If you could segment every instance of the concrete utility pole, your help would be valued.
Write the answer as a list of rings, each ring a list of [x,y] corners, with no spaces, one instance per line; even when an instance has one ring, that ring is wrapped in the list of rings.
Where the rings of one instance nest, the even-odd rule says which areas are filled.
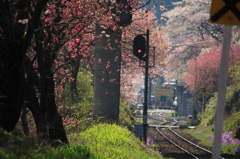
[[[102,35],[102,38],[96,41],[95,48],[95,54],[94,77],[94,101],[93,112],[95,116],[100,116],[109,119],[114,120],[118,120],[119,116],[120,91],[120,78],[121,56],[121,50],[119,47],[121,39],[122,32],[120,30],[114,31],[110,28],[106,29],[102,29],[98,24],[96,27],[96,34],[99,35],[104,31],[106,33]],[[117,15],[120,21],[115,21],[116,25],[124,27],[130,24],[132,20],[132,16],[131,12],[132,8],[127,0],[123,0],[119,1],[115,1],[109,2],[107,6],[101,6],[106,7],[112,6],[111,12],[116,15]],[[103,2],[98,1],[100,5]],[[108,47],[110,43],[111,49]]]
[[[95,56],[94,79],[94,102],[93,111],[94,115],[103,117],[109,119],[118,120],[119,114],[120,91],[120,75],[121,55],[121,51],[118,45],[120,44],[115,42],[116,38],[119,42],[121,38],[121,31],[115,32],[110,29],[103,30],[100,26],[97,26],[96,33],[97,31],[97,35],[100,35],[102,31],[105,31],[101,39],[96,41],[95,48]],[[106,50],[105,48],[108,42],[111,44],[112,50]],[[110,37],[108,38],[104,35],[109,35]],[[118,60],[115,58],[118,57]]]

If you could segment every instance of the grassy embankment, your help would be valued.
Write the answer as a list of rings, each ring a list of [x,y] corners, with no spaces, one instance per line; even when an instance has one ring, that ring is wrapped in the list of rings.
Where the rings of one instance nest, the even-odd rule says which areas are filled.
[[[232,99],[231,96],[232,96],[231,89],[228,89],[227,98],[227,102],[225,118],[223,126],[222,143],[221,149],[222,153],[227,154],[235,155],[240,157],[240,140],[236,138],[239,130],[240,124],[239,126],[240,116],[240,112],[238,111],[232,111],[232,107],[233,103],[228,102]],[[215,94],[215,96],[210,99],[207,104],[205,110],[203,114],[199,115],[199,117],[201,120],[200,124],[194,129],[187,130],[186,132],[189,133],[196,138],[200,140],[202,144],[209,146],[213,146],[214,130],[214,120],[216,113],[217,94]]]
[[[157,159],[162,158],[160,154],[154,150],[154,145],[151,143],[144,145],[142,141],[133,135],[132,129],[135,122],[132,115],[129,104],[128,106],[122,99],[120,105],[120,112],[118,124],[104,124],[104,119],[102,118],[97,119],[91,118],[92,111],[93,91],[93,75],[86,70],[82,70],[79,74],[77,82],[78,91],[78,95],[73,99],[68,85],[66,85],[65,91],[62,95],[67,104],[58,110],[64,118],[64,123],[70,144],[66,146],[63,146],[58,148],[52,147],[51,142],[47,141],[36,141],[36,138],[29,138],[37,134],[32,134],[28,137],[18,137],[15,135],[0,131],[0,159]],[[30,112],[27,113],[28,123],[35,123]],[[29,129],[34,131],[35,127],[34,124],[29,124]]]
[[[69,135],[70,145],[59,148],[51,148],[42,144],[35,144],[29,141],[17,138],[6,139],[10,136],[5,134],[4,140],[6,141],[1,140],[0,158],[11,159],[19,158],[24,159],[28,159],[32,158],[37,159],[80,159],[78,158],[87,159],[145,159],[158,159],[163,157],[157,152],[145,147],[141,141],[137,138],[129,131],[125,128],[123,128],[114,124],[99,124],[89,128],[81,133],[73,133]]]

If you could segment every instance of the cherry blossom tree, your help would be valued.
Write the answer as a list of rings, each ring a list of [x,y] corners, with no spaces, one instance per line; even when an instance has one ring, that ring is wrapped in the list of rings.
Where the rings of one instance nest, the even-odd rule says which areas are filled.
[[[129,12],[132,7],[141,3],[134,1],[123,1],[119,0],[115,1],[76,0],[50,1],[26,1],[19,0],[15,2],[11,1],[0,2],[1,6],[1,11],[0,40],[2,50],[1,55],[1,66],[0,71],[1,79],[0,106],[1,110],[0,126],[7,130],[12,131],[19,118],[23,106],[31,110],[35,120],[38,137],[46,139],[59,139],[64,143],[68,142],[66,136],[61,117],[56,107],[61,106],[66,101],[61,101],[61,94],[64,90],[65,82],[68,80],[72,82],[71,88],[74,95],[77,95],[76,86],[76,75],[80,67],[92,66],[94,59],[94,51],[101,47],[100,51],[113,53],[108,60],[105,54],[95,54],[95,60],[97,65],[102,64],[96,75],[104,75],[102,79],[96,76],[100,82],[98,86],[116,84],[119,88],[120,59],[122,57],[128,61],[129,52],[122,56],[120,52],[121,46],[121,33],[125,25],[129,23]],[[100,93],[108,95],[108,99],[115,99],[111,97],[117,94],[118,88],[112,90],[103,88]],[[151,29],[160,29],[152,21],[144,27]],[[151,36],[160,37],[162,33],[152,32]],[[162,44],[158,51],[164,51]],[[155,47],[159,46],[156,39]],[[163,65],[162,60],[157,63]],[[102,83],[103,78],[106,83]]]
[[[42,22],[35,34],[35,45],[32,45],[32,49],[28,54],[28,66],[25,67],[27,74],[27,80],[26,91],[30,94],[27,98],[28,102],[27,106],[33,114],[36,124],[38,135],[41,138],[48,139],[60,139],[63,143],[67,143],[65,131],[62,122],[62,118],[59,114],[57,108],[56,101],[61,97],[58,93],[63,91],[66,80],[70,80],[73,84],[72,88],[73,94],[77,92],[74,88],[76,88],[76,76],[82,60],[90,58],[93,55],[87,53],[91,50],[91,46],[94,42],[94,23],[105,11],[105,9],[99,8],[99,4],[94,1],[79,1],[71,0],[73,1],[49,2],[44,14],[41,18]],[[33,75],[38,78],[32,78]]]
[[[172,47],[169,52],[170,52],[167,58],[166,59],[166,69],[164,75],[165,73],[165,78],[168,80],[176,78],[178,79],[179,83],[184,84],[184,78],[183,76],[186,71],[186,67],[188,66],[188,61],[194,60],[194,58],[201,54],[202,49],[208,48],[212,46],[210,45],[215,45],[219,43],[217,42],[211,42],[205,43],[207,42],[202,43],[198,43],[189,39],[184,41],[185,44],[175,46],[174,48],[171,44]]]
[[[150,31],[150,61],[150,65],[153,60],[151,57],[153,56],[153,47],[155,47],[156,56],[155,61],[155,67],[149,69],[149,73],[152,77],[152,78],[156,77],[161,76],[165,66],[165,59],[168,53],[167,51],[168,45],[168,38],[161,29],[161,26],[157,23],[156,18],[156,14],[154,10],[149,11],[141,9],[134,12],[133,17],[132,24],[125,28],[123,35],[123,42],[122,40],[123,46],[122,50],[123,52],[122,57],[121,80],[121,89],[123,93],[122,95],[131,103],[136,100],[136,96],[138,92],[143,85],[144,67],[139,67],[139,60],[133,55],[132,51],[132,47],[133,39],[136,35],[141,34],[146,34],[146,30],[149,29]],[[141,64],[144,65],[144,63],[142,60]]]
[[[92,63],[93,49],[91,46],[94,44],[96,38],[101,38],[95,36],[95,26],[96,22],[107,28],[113,29],[117,28],[114,21],[119,21],[118,10],[113,8],[116,13],[109,12],[109,7],[107,2],[105,6],[94,0],[82,1],[78,0],[64,1],[34,1],[26,2],[20,0],[16,2],[8,1],[1,2],[1,24],[0,28],[1,34],[1,45],[3,52],[1,52],[1,83],[1,111],[0,126],[7,130],[11,131],[14,127],[19,117],[23,103],[25,99],[25,106],[29,108],[33,114],[35,121],[39,137],[47,139],[60,139],[63,143],[67,143],[66,135],[63,126],[61,117],[57,110],[56,100],[62,97],[58,93],[63,91],[64,85],[67,79],[74,82],[75,74],[80,66],[79,63],[85,66]],[[25,89],[25,93],[20,92]],[[10,47],[11,44],[15,47]]]
[[[112,59],[114,59],[115,63],[110,62],[113,60],[107,60],[96,56],[100,54],[95,55],[95,69],[98,68],[97,74],[95,74],[95,81],[98,80],[97,87],[95,90],[95,94],[96,96],[94,104],[95,111],[97,115],[101,115],[109,113],[108,110],[114,110],[115,112],[114,116],[116,117],[118,112],[115,105],[117,105],[118,101],[111,102],[116,97],[114,96],[119,96],[116,90],[120,88],[115,88],[107,82],[109,81],[113,84],[119,85],[119,77],[113,75],[121,68],[113,68],[117,65],[118,60],[122,58],[122,62],[121,74],[127,74],[126,77],[130,77],[132,79],[136,77],[137,79],[134,81],[142,81],[137,78],[141,76],[143,68],[137,68],[138,64],[136,58],[132,56],[132,42],[133,38],[138,34],[145,34],[147,29],[152,30],[150,37],[151,41],[151,45],[156,47],[158,57],[159,61],[156,61],[158,70],[154,69],[150,72],[155,75],[154,71],[156,70],[157,74],[161,74],[159,71],[164,64],[163,62],[166,55],[166,51],[164,50],[167,46],[167,38],[160,32],[160,28],[158,24],[153,20],[157,18],[155,17],[153,12],[148,14],[148,11],[140,11],[138,16],[134,14],[137,9],[134,9],[132,12],[135,17],[133,20],[131,25],[122,30],[123,36],[121,41],[121,45],[117,46],[117,43],[120,41],[121,37],[118,37],[110,31],[105,28],[103,28],[104,35],[102,36],[105,40],[100,42],[103,43],[106,41],[106,35],[110,37],[109,40],[112,41],[115,35],[115,47],[109,48],[105,48],[106,50],[109,49],[117,52],[118,48],[116,47],[121,47],[121,55],[119,51],[114,57],[111,53],[107,56],[112,56]],[[122,75],[121,79],[122,95],[126,97],[132,97],[135,92],[131,92],[129,88],[134,87],[130,80],[125,80]],[[140,70],[134,76],[132,73],[132,71]],[[110,100],[102,107],[104,100]],[[105,108],[106,105],[111,105],[111,108]],[[108,47],[114,45],[112,42]],[[112,98],[106,97],[112,95]],[[99,48],[97,44],[95,48]],[[101,81],[104,85],[100,85]],[[139,3],[137,3],[143,5],[145,4]],[[98,53],[101,50],[97,50]],[[98,88],[100,86],[103,88]],[[110,71],[110,67],[112,70]]]
[[[223,33],[221,25],[213,24],[209,23],[210,2],[210,0],[185,0],[173,3],[174,8],[163,13],[162,16],[162,20],[166,21],[166,25],[164,29],[168,34],[171,40],[171,47],[169,55],[167,59],[166,79],[177,78],[180,83],[184,82],[183,75],[186,70],[186,65],[188,60],[192,60],[195,56],[196,58],[200,53],[202,48],[205,48],[211,45],[218,44],[215,42],[221,42]]]
[[[192,39],[192,37],[197,37],[200,39],[205,39],[205,36],[208,35],[217,40],[217,41],[221,41],[223,32],[222,30],[222,26],[220,25],[212,24],[208,22],[209,20],[209,16],[211,1],[209,0],[185,0],[178,2],[174,2],[173,5],[175,6],[174,9],[167,11],[161,15],[164,18],[166,18],[166,29],[173,38],[179,39],[175,42],[180,43],[182,38],[188,39]]]
[[[187,67],[187,71],[184,78],[188,85],[190,90],[194,92],[194,93],[198,93],[199,92],[201,88],[205,88],[208,92],[206,93],[210,94],[213,93],[217,91],[217,84],[219,76],[220,63],[221,53],[221,45],[217,45],[206,49],[203,49],[202,52],[196,59],[189,62]],[[232,68],[240,59],[240,49],[239,45],[235,45],[231,47],[230,54],[230,59],[229,64]]]

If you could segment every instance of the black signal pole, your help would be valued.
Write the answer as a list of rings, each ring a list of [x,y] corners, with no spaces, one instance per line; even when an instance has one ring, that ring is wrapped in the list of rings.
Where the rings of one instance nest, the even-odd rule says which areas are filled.
[[[147,139],[147,130],[148,126],[147,122],[148,116],[147,110],[148,112],[148,97],[147,99],[148,95],[148,70],[149,66],[148,62],[149,58],[149,30],[147,30],[147,39],[146,50],[145,65],[146,63],[145,68],[145,84],[144,97],[144,101],[143,116],[143,139],[146,145]]]

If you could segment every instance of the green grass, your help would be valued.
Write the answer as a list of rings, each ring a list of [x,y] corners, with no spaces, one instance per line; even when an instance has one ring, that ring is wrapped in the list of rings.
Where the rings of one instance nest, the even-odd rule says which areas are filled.
[[[82,159],[94,159],[98,158],[94,156],[86,146],[82,145],[74,145],[57,148],[50,147],[49,145],[38,144],[30,140],[29,140],[22,138],[17,137],[17,138],[10,134],[4,134],[4,135],[0,143],[0,158],[3,159]]]
[[[136,124],[142,124],[143,122],[143,118],[134,118],[136,122]],[[147,120],[147,123],[150,124],[151,122],[151,120]]]
[[[208,127],[204,128],[200,127],[196,127],[196,129],[188,129],[184,131],[190,134],[197,139],[201,141],[200,143],[204,145],[212,147],[214,145],[208,140],[207,140],[206,136],[212,134],[213,134],[212,129],[212,127]]]
[[[135,158],[142,159],[151,159],[158,158],[162,157],[159,154],[152,152],[152,158],[148,152],[140,146],[142,144],[140,140],[135,137],[131,132],[126,129],[121,127],[114,124],[99,124],[97,125],[92,127],[85,131],[80,134],[72,134],[69,139],[70,139],[70,142],[76,143],[76,139],[79,144],[83,144],[87,146],[93,154],[94,156],[98,156],[98,158],[105,159],[137,159]]]
[[[70,145],[59,148],[53,148],[47,145],[37,144],[28,140],[19,138],[14,138],[10,135],[6,135],[4,140],[0,140],[0,143],[5,142],[5,144],[0,146],[0,158],[9,159],[60,159],[156,159],[163,158],[160,154],[152,150],[152,149],[148,144],[148,148],[144,148],[142,142],[131,132],[125,128],[119,126],[115,124],[99,124],[89,128],[81,133],[73,133],[69,135]]]
[[[213,127],[214,126],[211,126],[203,128],[199,126],[197,127],[195,128],[197,129],[191,129],[185,130],[185,132],[190,134],[197,139],[201,141],[199,142],[203,145],[205,145],[211,147],[213,146],[213,142],[212,142],[208,139],[205,137],[208,135],[212,135],[214,134]],[[235,155],[234,151],[235,149],[240,147],[240,144],[236,144],[238,145],[222,145],[221,148],[222,153],[226,154],[230,154]]]
[[[214,121],[216,113],[217,98],[217,94],[216,92],[212,98],[210,98],[210,99],[206,105],[206,107],[204,113],[198,116],[202,119],[201,120],[200,124],[196,129],[192,130],[187,130],[186,132],[190,133],[191,135],[200,140],[201,140],[201,143],[208,146],[212,146],[214,144],[205,137],[208,135],[214,135],[214,130],[213,132],[214,125]],[[232,101],[233,96],[232,98],[233,91],[229,88],[227,90],[227,106],[226,108],[228,113],[231,112],[230,114],[225,114],[225,117],[223,127],[223,132],[229,131],[233,132],[233,134],[232,138],[234,138],[236,134],[236,133],[240,128],[239,124],[240,118],[240,112],[230,111],[230,108],[234,109]],[[240,147],[240,144],[236,145],[222,145],[221,150],[224,153],[230,154],[234,154],[235,149]],[[195,133],[197,132],[202,132],[200,133]]]

